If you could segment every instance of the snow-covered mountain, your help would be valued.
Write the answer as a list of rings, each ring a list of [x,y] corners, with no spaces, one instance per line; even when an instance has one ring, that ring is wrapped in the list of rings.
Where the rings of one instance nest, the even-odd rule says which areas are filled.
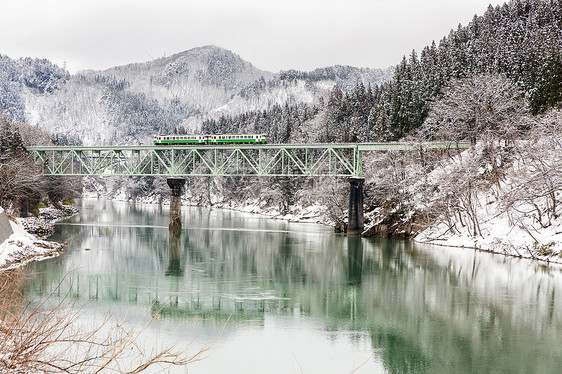
[[[9,81],[12,92],[20,95],[19,105],[23,107],[26,121],[60,137],[64,141],[87,144],[147,144],[155,133],[183,127],[188,131],[196,131],[205,118],[214,118],[226,114],[237,114],[252,110],[264,110],[276,104],[315,103],[337,84],[344,90],[353,87],[359,82],[366,84],[379,84],[390,79],[393,69],[384,70],[338,66],[317,69],[311,72],[287,71],[276,73],[260,70],[231,51],[215,46],[205,46],[151,61],[120,66],[103,71],[83,71],[73,75],[61,74],[61,69],[46,60],[7,61],[4,55],[0,65],[10,63],[10,71],[18,69],[31,71],[35,80],[40,82],[32,85],[22,79],[18,79],[16,73],[0,78]],[[48,90],[43,89],[42,81],[49,82]]]
[[[230,51],[214,46],[208,46],[193,49],[149,62],[132,64],[112,68],[100,73],[90,72],[88,73],[114,77],[119,80],[124,80],[130,83],[129,91],[137,93],[143,93],[162,102],[173,100],[178,100],[199,112],[203,113],[223,104],[229,100],[234,95],[255,81],[261,78],[268,80],[273,79],[273,74],[259,69]]]

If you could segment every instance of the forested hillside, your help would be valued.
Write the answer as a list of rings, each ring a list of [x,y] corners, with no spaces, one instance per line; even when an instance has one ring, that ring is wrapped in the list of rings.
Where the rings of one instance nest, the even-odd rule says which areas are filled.
[[[558,0],[515,0],[495,8],[490,6],[483,16],[477,16],[466,26],[460,26],[437,44],[433,43],[422,50],[419,54],[414,51],[398,65],[393,80],[382,86],[376,103],[371,111],[369,124],[378,139],[399,138],[422,124],[428,113],[430,104],[453,79],[461,79],[486,74],[503,74],[519,87],[529,98],[532,114],[542,113],[562,100],[562,2]]]
[[[498,7],[490,6],[483,16],[475,16],[468,26],[460,25],[437,43],[433,42],[420,52],[414,51],[396,66],[392,79],[379,85],[370,85],[357,81],[353,86],[336,85],[323,101],[308,105],[307,112],[317,113],[321,118],[308,124],[291,115],[279,117],[279,108],[269,113],[251,111],[240,117],[223,118],[218,121],[207,123],[205,128],[226,132],[231,129],[230,122],[238,123],[241,128],[248,130],[261,128],[250,122],[275,122],[277,126],[272,126],[274,140],[278,140],[279,126],[288,128],[281,133],[294,134],[312,134],[304,140],[333,142],[397,140],[420,127],[428,115],[431,105],[453,81],[480,75],[503,74],[529,98],[531,113],[538,114],[559,104],[562,99],[562,2],[558,0],[515,0]],[[284,112],[303,111],[302,106]],[[298,77],[303,75],[293,71],[289,76]],[[312,76],[322,76],[323,71],[318,71]],[[284,136],[282,140],[299,140]]]

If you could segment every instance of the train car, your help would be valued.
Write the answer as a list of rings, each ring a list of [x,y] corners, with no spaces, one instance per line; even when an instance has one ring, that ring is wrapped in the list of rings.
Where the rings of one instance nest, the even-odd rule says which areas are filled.
[[[154,145],[194,145],[207,144],[207,139],[208,139],[206,135],[184,135],[173,134],[169,135],[158,135],[154,137]]]
[[[265,134],[222,134],[218,135],[208,135],[208,144],[216,145],[225,144],[262,144],[266,143]]]
[[[231,134],[209,135],[187,135],[172,134],[168,135],[158,135],[154,137],[154,145],[213,145],[236,144],[263,144],[267,143],[265,134]]]

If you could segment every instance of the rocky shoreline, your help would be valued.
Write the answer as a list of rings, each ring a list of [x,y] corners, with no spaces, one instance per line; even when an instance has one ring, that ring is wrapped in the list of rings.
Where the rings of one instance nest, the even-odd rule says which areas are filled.
[[[46,240],[54,231],[54,226],[57,221],[70,217],[78,213],[78,208],[71,206],[63,205],[59,207],[40,208],[39,217],[16,218],[15,222],[10,221],[13,232],[7,240],[0,244],[0,271],[23,266],[32,261],[37,261],[53,257],[60,255],[68,243],[62,243]]]
[[[42,239],[46,239],[54,233],[54,227],[56,222],[63,219],[69,218],[77,214],[78,210],[76,207],[68,205],[62,205],[59,207],[54,207],[40,208],[38,217],[29,217],[16,219],[17,223],[24,227],[25,231]]]

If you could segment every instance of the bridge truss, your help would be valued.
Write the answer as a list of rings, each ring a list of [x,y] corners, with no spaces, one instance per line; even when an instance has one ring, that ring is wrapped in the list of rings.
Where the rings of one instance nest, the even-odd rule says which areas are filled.
[[[28,147],[29,152],[42,169],[42,173],[48,175],[73,176],[158,176],[176,177],[201,176],[302,176],[363,177],[361,153],[365,151],[412,150],[419,149],[421,145],[402,143],[363,143],[361,144],[338,144],[298,145],[289,144],[218,146],[123,146],[101,147]],[[430,148],[444,148],[451,147],[451,143],[430,143],[423,146]]]

